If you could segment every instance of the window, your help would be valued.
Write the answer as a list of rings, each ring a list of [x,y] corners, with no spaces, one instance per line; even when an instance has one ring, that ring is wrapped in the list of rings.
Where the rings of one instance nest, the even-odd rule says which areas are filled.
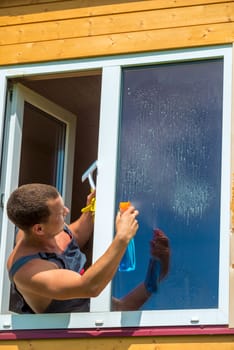
[[[151,310],[189,309],[218,308],[218,302],[220,223],[220,208],[222,132],[223,78],[223,59],[216,60],[205,60],[123,69],[123,76],[120,148],[118,164],[117,189],[117,202],[130,199],[140,210],[140,228],[135,240],[137,267],[134,272],[119,272],[116,277],[113,294],[122,295],[126,294],[134,283],[138,284],[144,275],[149,257],[147,253],[154,228],[159,227],[169,235],[171,243],[171,266],[169,277],[162,283],[158,292],[142,309]],[[173,298],[170,296],[173,289]]]
[[[39,315],[25,316],[9,313],[3,304],[4,295],[10,292],[4,267],[7,254],[13,244],[9,242],[9,233],[14,231],[8,222],[4,207],[2,211],[1,242],[1,295],[2,303],[1,328],[27,329],[38,328],[68,328],[152,326],[207,324],[228,324],[229,253],[230,153],[231,101],[231,47],[219,47],[207,49],[160,53],[92,60],[83,60],[72,63],[43,65],[36,67],[29,66],[24,69],[24,76],[51,73],[75,75],[79,72],[87,72],[92,69],[101,72],[101,97],[98,141],[96,145],[98,162],[97,196],[93,248],[93,260],[97,259],[105,250],[113,239],[115,215],[119,201],[131,200],[139,209],[139,231],[134,240],[136,249],[136,269],[131,272],[119,272],[98,298],[92,299],[90,313],[62,315]],[[111,312],[111,296],[120,296],[126,293],[144,278],[149,257],[149,242],[153,231],[158,226],[169,236],[172,256],[168,277],[161,284],[159,290],[139,311],[123,312]],[[9,183],[2,183],[1,192],[7,197],[18,180],[11,174]],[[8,79],[22,76],[20,70],[16,67],[1,73]],[[9,164],[8,147],[4,147],[2,164]],[[5,123],[5,138],[9,139],[10,124]],[[64,163],[60,157],[60,173],[64,172]],[[11,162],[15,156],[12,150]]]

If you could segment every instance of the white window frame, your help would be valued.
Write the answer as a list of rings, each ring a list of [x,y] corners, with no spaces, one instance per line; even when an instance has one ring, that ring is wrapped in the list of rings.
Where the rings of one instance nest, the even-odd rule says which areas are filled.
[[[98,156],[97,197],[96,207],[93,257],[95,261],[106,249],[112,241],[114,233],[115,209],[115,195],[117,156],[119,113],[120,108],[121,70],[124,67],[194,60],[218,58],[224,58],[224,71],[222,153],[221,201],[220,236],[219,305],[217,309],[210,309],[151,311],[110,312],[111,282],[105,289],[99,297],[91,300],[91,312],[82,314],[76,313],[64,314],[16,315],[4,314],[0,315],[0,329],[42,329],[86,328],[130,327],[149,326],[166,326],[213,325],[223,325],[228,324],[229,295],[229,254],[230,218],[231,134],[232,55],[232,45],[222,46],[140,54],[90,59],[85,59],[74,61],[55,62],[17,66],[5,67],[0,70],[0,81],[1,85],[0,94],[0,128],[3,124],[6,84],[8,78],[36,75],[65,73],[96,69],[102,69],[102,84],[99,135]],[[1,238],[0,249],[0,265],[4,264],[1,256],[5,256],[5,247],[8,243]],[[7,214],[3,208],[3,217]],[[101,203],[108,203],[108,206]]]

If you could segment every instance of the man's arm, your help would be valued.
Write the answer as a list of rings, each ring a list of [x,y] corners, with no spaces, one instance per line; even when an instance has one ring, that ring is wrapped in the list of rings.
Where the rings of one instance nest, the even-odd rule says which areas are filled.
[[[81,213],[83,214],[75,221],[69,225],[69,228],[73,233],[81,249],[83,248],[92,236],[93,232],[94,220],[94,212],[90,211],[86,211],[88,212]],[[95,201],[95,191],[88,195],[86,205],[89,206],[94,198]]]
[[[119,265],[121,259],[131,238],[134,236],[138,228],[138,223],[136,219],[138,212],[132,207],[120,216],[118,213],[116,220],[116,234],[112,243],[106,251],[92,266],[87,269],[83,275],[64,269],[55,269],[51,263],[52,262],[36,260],[31,261],[21,268],[15,275],[15,282],[20,291],[24,293],[33,293],[42,297],[61,300],[76,298],[83,298],[96,297],[103,290],[113,277]]]
[[[112,300],[112,310],[115,311],[132,311],[137,310],[148,300],[151,295],[146,289],[144,283],[142,283],[132,290],[126,295],[123,298],[119,299],[113,297]]]

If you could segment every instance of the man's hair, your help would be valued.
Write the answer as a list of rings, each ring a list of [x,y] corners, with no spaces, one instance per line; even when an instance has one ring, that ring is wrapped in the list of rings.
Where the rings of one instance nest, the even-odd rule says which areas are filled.
[[[7,205],[7,214],[10,220],[19,228],[26,231],[35,224],[47,222],[50,212],[48,205],[48,200],[55,199],[60,195],[56,188],[50,185],[35,183],[20,186],[20,187],[13,191],[8,200]]]

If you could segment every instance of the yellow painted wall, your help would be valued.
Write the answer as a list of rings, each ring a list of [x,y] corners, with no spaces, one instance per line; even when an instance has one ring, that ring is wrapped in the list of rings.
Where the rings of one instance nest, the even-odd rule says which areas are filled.
[[[123,0],[68,0],[64,1],[54,0],[0,0],[0,65],[53,60],[139,52],[148,51],[232,43],[234,39],[234,1],[220,0],[145,0],[141,1]]]
[[[71,339],[63,340],[65,339],[53,340],[31,340],[9,341],[2,341],[0,344],[0,350],[62,350],[66,349],[73,350],[148,350],[234,350],[234,336],[194,336],[190,337],[186,336],[184,337],[138,337],[134,338],[130,337],[124,338],[98,338],[76,339]]]

